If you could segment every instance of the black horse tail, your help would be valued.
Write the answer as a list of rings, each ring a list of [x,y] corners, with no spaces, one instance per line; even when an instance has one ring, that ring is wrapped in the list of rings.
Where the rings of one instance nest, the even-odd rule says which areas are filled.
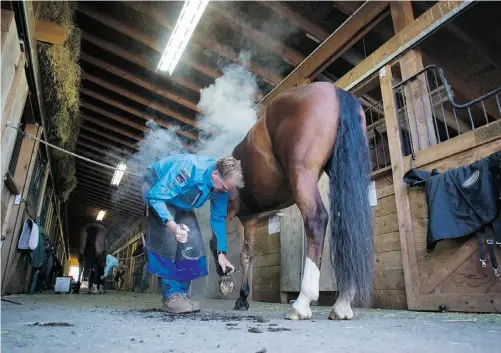
[[[349,92],[336,88],[340,105],[339,126],[331,162],[329,166],[330,188],[329,198],[330,202],[331,235],[330,240],[330,259],[335,272],[338,291],[344,293],[355,290],[354,304],[361,307],[370,305],[372,296],[373,243],[372,234],[372,216],[368,196],[369,174],[371,169],[369,148],[367,139],[362,129],[361,119],[365,118],[358,99]]]

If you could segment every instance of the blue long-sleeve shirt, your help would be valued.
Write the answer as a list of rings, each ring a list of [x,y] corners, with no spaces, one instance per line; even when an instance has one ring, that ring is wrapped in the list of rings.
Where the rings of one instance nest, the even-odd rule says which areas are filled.
[[[159,180],[149,191],[146,196],[148,204],[153,208],[164,223],[174,219],[166,206],[166,203],[185,210],[191,210],[201,207],[209,199],[211,200],[210,221],[211,226],[217,238],[217,246],[218,250],[226,251],[226,221],[228,198],[228,192],[216,192],[212,190],[213,186],[211,175],[215,167],[216,160],[211,158],[192,154],[181,154],[164,158],[148,167],[156,172]]]

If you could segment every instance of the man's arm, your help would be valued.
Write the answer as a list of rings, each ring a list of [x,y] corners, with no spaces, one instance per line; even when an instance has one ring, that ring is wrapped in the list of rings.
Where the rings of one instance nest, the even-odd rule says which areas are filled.
[[[173,220],[173,216],[172,215],[167,208],[165,202],[165,200],[155,199],[150,199],[149,201],[149,205],[154,208],[154,209],[164,224],[165,224],[169,221]]]
[[[211,197],[211,212],[210,221],[212,229],[216,235],[217,241],[217,250],[223,251],[227,251],[226,234],[226,218],[227,214],[228,194],[226,193],[214,193]]]

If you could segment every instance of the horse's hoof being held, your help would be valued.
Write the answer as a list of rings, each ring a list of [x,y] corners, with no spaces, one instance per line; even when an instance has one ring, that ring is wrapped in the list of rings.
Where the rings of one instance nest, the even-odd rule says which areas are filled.
[[[306,320],[311,318],[312,316],[312,312],[310,307],[308,306],[305,308],[296,308],[295,305],[298,302],[296,301],[289,309],[287,314],[284,319],[293,320]]]
[[[341,303],[335,303],[329,315],[329,320],[350,320],[352,319],[354,315],[351,307],[349,303],[347,304],[343,302]]]
[[[247,311],[249,308],[249,304],[247,300],[248,299],[244,299],[240,298],[235,302],[235,305],[234,310],[243,311]]]

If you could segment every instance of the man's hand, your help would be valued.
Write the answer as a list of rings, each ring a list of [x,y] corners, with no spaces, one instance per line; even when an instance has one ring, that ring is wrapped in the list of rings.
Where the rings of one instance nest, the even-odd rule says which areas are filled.
[[[230,273],[236,269],[234,267],[227,258],[225,254],[218,254],[218,261],[220,266],[221,266],[223,273],[227,274],[226,273],[226,268],[230,268],[232,270]]]
[[[167,224],[168,229],[173,233],[177,241],[181,243],[186,243],[188,237],[188,233],[190,230],[186,225],[182,224],[177,224],[177,223],[173,221],[169,221]]]

